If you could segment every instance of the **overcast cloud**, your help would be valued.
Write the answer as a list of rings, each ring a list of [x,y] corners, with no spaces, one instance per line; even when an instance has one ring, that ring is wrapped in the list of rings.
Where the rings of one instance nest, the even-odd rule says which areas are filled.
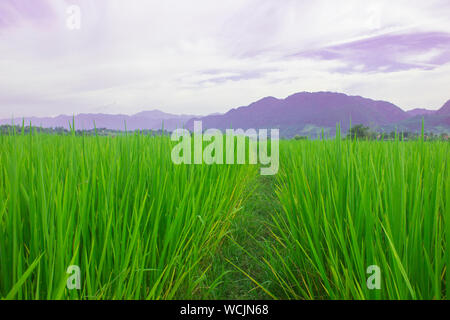
[[[41,116],[87,112],[122,113],[131,114],[144,110],[156,109],[174,113],[204,114],[219,112],[250,103],[268,95],[283,98],[298,91],[336,91],[390,101],[405,109],[420,107],[437,109],[450,98],[450,6],[449,0],[407,1],[316,0],[312,1],[288,0],[232,0],[222,1],[200,0],[193,1],[169,0],[160,1],[138,0],[68,1],[46,0],[1,0],[0,5],[0,117]],[[81,30],[70,30],[66,25],[68,6],[73,4],[81,7]]]

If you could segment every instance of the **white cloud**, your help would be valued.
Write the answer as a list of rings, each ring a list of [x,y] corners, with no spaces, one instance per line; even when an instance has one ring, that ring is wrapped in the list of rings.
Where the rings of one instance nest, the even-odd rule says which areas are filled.
[[[404,108],[421,107],[437,108],[448,99],[449,65],[442,65],[431,71],[416,70],[388,73],[381,70],[377,73],[343,74],[334,71],[345,62],[286,58],[292,53],[368,37],[395,30],[431,31],[450,32],[448,1],[370,1],[350,0],[284,1],[252,0],[212,1],[208,0],[190,1],[120,1],[96,2],[84,0],[78,1],[82,10],[82,30],[70,31],[65,27],[66,5],[60,1],[47,1],[56,15],[49,25],[37,25],[26,20],[20,21],[20,13],[14,13],[17,24],[0,30],[0,117],[36,115],[50,115],[89,112],[134,113],[144,109],[158,108],[168,112],[208,114],[247,104],[267,95],[283,97],[298,91],[339,91],[392,101]],[[406,58],[425,63],[437,52],[430,52],[420,56]]]

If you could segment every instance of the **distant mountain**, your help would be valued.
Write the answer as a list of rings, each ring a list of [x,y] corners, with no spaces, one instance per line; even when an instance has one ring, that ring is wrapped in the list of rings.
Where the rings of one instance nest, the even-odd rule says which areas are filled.
[[[425,115],[429,115],[434,113],[437,111],[420,108],[417,108],[412,110],[406,111],[409,116],[411,117]]]
[[[442,108],[437,111],[437,114],[442,115],[446,115],[450,114],[450,100],[448,100],[442,107]]]
[[[125,130],[125,123],[128,130],[144,129],[153,130],[157,130],[162,128],[164,122],[164,129],[171,131],[184,126],[188,120],[196,116],[190,115],[175,115],[156,110],[145,111],[132,115],[128,115],[118,114],[114,115],[108,114],[80,114],[75,116],[75,129],[92,129],[96,126],[98,128],[104,128],[116,130]],[[73,116],[63,115],[55,117],[48,117],[40,118],[36,117],[24,118],[26,126],[30,123],[34,126],[40,126],[50,128],[63,127],[69,129],[72,123]],[[11,119],[0,120],[0,124],[11,124]],[[22,124],[22,119],[15,119],[15,124]]]
[[[335,134],[336,124],[340,123],[342,132],[346,133],[351,124],[363,124],[370,127],[374,130],[388,132],[396,130],[401,131],[420,132],[423,120],[426,131],[437,133],[450,133],[450,99],[437,112],[425,109],[417,109],[406,111],[391,103],[384,101],[377,101],[357,96],[350,96],[342,93],[322,92],[311,93],[307,92],[300,92],[283,99],[279,99],[272,97],[266,97],[249,105],[230,110],[223,114],[213,114],[202,117],[190,115],[177,115],[165,113],[158,110],[144,111],[134,115],[82,114],[75,116],[75,129],[93,129],[95,124],[97,128],[104,128],[118,130],[124,130],[126,124],[128,130],[145,129],[160,130],[163,123],[166,130],[171,131],[183,127],[193,131],[194,120],[202,120],[203,130],[214,128],[224,130],[230,128],[253,129],[264,129],[279,128],[281,136],[289,138],[298,135],[317,137],[322,131],[331,136]],[[24,123],[45,127],[64,127],[68,130],[73,116],[62,115],[52,118],[26,118]],[[11,120],[0,120],[0,124],[11,124]],[[21,124],[23,119],[16,119],[15,124]]]
[[[440,133],[450,133],[450,99],[438,110],[431,113],[419,115],[414,116],[410,118],[399,122],[394,125],[396,126],[386,126],[384,129],[387,131],[396,129],[400,131],[420,132],[422,127],[422,121],[423,121],[425,130],[439,134]]]
[[[410,119],[411,115],[389,102],[372,100],[358,96],[349,96],[341,93],[323,92],[312,93],[302,92],[290,96],[285,99],[279,99],[272,97],[267,97],[249,105],[232,110],[222,115],[212,115],[200,118],[204,129],[210,128],[227,129],[232,127],[245,129],[252,128],[279,128],[281,136],[291,137],[297,134],[304,135],[318,135],[323,128],[329,134],[335,134],[336,123],[340,123],[341,127],[344,132],[348,130],[351,124],[363,124],[376,129]],[[185,127],[192,130],[195,119],[191,119]]]

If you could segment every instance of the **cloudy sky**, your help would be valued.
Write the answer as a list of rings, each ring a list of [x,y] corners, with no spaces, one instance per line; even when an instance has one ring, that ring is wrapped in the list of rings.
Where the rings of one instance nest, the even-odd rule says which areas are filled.
[[[450,98],[450,2],[446,0],[365,0],[231,0],[223,1],[201,0],[127,0],[70,0],[0,0],[0,117],[42,116],[88,112],[121,113],[131,114],[144,110],[157,109],[174,113],[204,114],[226,111],[231,108],[246,105],[265,96],[285,97],[299,91],[333,91],[393,102],[404,109],[422,107],[437,109]],[[72,4],[80,9],[80,29],[76,29],[77,16]]]

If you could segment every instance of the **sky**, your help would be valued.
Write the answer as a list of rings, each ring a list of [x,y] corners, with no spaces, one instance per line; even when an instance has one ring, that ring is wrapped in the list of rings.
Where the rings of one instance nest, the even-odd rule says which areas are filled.
[[[165,112],[202,115],[219,112],[246,105],[267,96],[283,98],[297,92],[333,91],[391,102],[406,110],[417,108],[439,109],[450,97],[450,2],[446,0],[364,0],[232,0],[222,1],[200,0],[144,0],[0,0],[0,118],[87,113],[114,113],[132,114],[145,110],[159,109]]]

